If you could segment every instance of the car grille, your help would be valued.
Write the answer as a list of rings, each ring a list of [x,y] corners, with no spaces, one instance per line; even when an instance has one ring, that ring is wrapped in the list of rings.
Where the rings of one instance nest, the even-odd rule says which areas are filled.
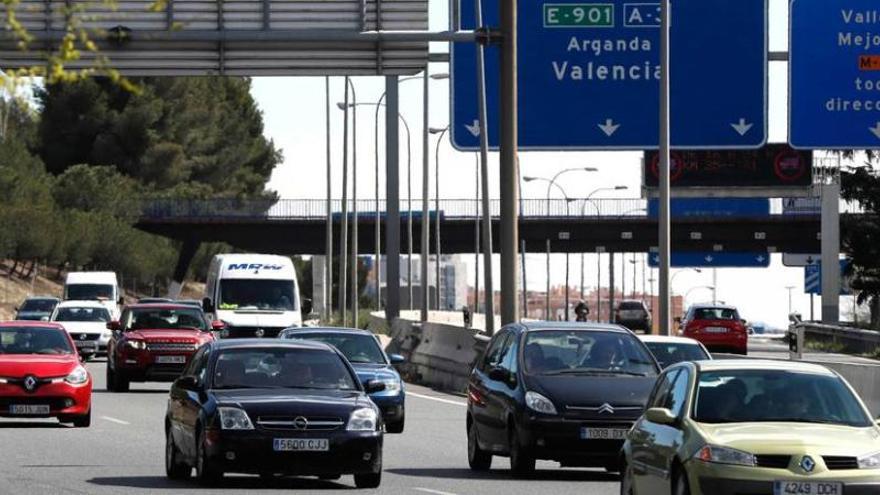
[[[566,419],[609,421],[630,420],[634,421],[639,418],[643,411],[643,407],[639,406],[616,406],[609,403],[610,409],[604,404],[595,404],[597,405],[577,406],[565,406],[565,415]]]
[[[788,467],[790,463],[791,457],[790,455],[755,455],[757,467],[784,469]]]
[[[313,417],[291,416],[267,416],[257,418],[257,425],[261,428],[269,430],[302,431],[325,431],[334,430],[344,426],[345,422],[341,418],[335,417]],[[304,423],[302,419],[306,420]]]
[[[5,413],[9,411],[9,406],[14,405],[44,405],[48,404],[53,411],[66,408],[65,401],[69,399],[58,397],[37,397],[31,396],[29,397],[0,397],[0,412]]]
[[[147,350],[153,352],[191,352],[196,350],[197,348],[196,344],[188,343],[147,343]]]
[[[76,341],[95,341],[99,339],[100,334],[76,333],[71,333],[71,338]]]
[[[262,330],[263,332],[262,338],[275,338],[285,327],[257,327],[235,326],[231,326],[227,328],[228,334],[228,338],[251,338],[256,337],[257,330]]]
[[[841,470],[858,469],[858,461],[856,457],[840,456],[822,456],[828,470]]]

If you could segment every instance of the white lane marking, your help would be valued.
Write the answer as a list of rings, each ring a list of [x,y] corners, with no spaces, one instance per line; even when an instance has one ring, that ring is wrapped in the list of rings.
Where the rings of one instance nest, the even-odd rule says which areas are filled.
[[[122,420],[107,416],[103,416],[100,418],[110,422],[122,425],[130,425],[131,423]]]
[[[412,396],[423,399],[430,400],[443,403],[448,404],[465,407],[468,405],[463,402],[456,401],[425,395],[419,394],[408,391],[405,393],[409,396]]]
[[[447,492],[436,490],[426,488],[416,487],[415,486],[414,490],[435,495],[456,495],[455,493]]]

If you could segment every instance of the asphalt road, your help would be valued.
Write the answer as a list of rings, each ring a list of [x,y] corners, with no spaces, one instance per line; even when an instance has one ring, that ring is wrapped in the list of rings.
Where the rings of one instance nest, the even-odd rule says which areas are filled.
[[[132,391],[123,395],[105,392],[104,363],[90,363],[88,367],[95,379],[92,426],[87,429],[76,429],[60,425],[55,420],[23,421],[0,419],[0,494],[88,494],[269,493],[292,489],[300,493],[331,493],[355,490],[351,476],[335,482],[288,478],[264,482],[259,477],[227,476],[221,488],[202,489],[194,482],[172,482],[165,478],[163,465],[164,443],[163,422],[168,384],[132,384]],[[537,475],[531,480],[513,480],[509,475],[507,458],[496,458],[493,471],[486,473],[472,473],[467,466],[463,399],[411,385],[408,389],[406,432],[400,435],[387,435],[384,448],[384,473],[381,487],[370,493],[455,495],[476,494],[484,495],[551,494],[607,495],[619,493],[618,477],[599,470],[560,469],[556,463],[539,463]]]

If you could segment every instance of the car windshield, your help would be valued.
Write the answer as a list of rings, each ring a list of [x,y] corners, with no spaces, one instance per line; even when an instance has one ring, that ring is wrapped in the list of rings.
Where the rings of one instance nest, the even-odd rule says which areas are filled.
[[[27,299],[20,307],[19,311],[24,312],[39,312],[48,313],[52,312],[57,304],[57,301],[49,299]]]
[[[329,350],[306,349],[275,347],[276,348],[239,349],[223,351],[218,357],[215,367],[213,382],[213,389],[266,388],[291,388],[337,390],[357,390],[355,379],[339,355]]]
[[[623,310],[642,310],[643,308],[642,303],[638,302],[621,302],[618,309]]]
[[[628,333],[618,332],[571,330],[530,331],[526,338],[523,353],[523,359],[526,372],[534,374],[627,374],[645,376],[656,376],[656,366],[653,359],[634,336]]]
[[[40,354],[51,355],[70,354],[74,352],[71,347],[66,333],[62,329],[47,327],[1,327],[0,332],[0,354]]]
[[[351,363],[360,364],[387,364],[385,357],[375,338],[370,335],[356,334],[344,334],[336,332],[329,332],[325,333],[315,332],[292,332],[287,334],[287,338],[308,340],[322,342],[336,347]]]
[[[685,361],[694,361],[710,359],[709,355],[706,353],[700,345],[693,343],[653,342],[646,342],[646,345],[657,360],[661,367],[665,368],[674,364]]]
[[[771,422],[829,423],[861,427],[871,426],[871,421],[851,391],[838,376],[779,370],[726,370],[701,373],[698,383],[693,416],[696,421],[706,423]]]
[[[113,286],[108,284],[70,284],[66,286],[66,299],[71,300],[113,300]]]
[[[697,308],[694,313],[694,319],[699,320],[738,320],[738,318],[736,310],[727,308]]]
[[[173,308],[169,309],[155,308],[148,309],[134,309],[128,312],[123,318],[122,327],[129,330],[141,330],[148,329],[152,330],[171,329],[195,329],[208,331],[207,323],[200,310],[192,308]]]
[[[269,310],[297,311],[296,300],[294,293],[294,282],[290,280],[223,279],[220,285],[220,297],[218,309],[246,309]]]
[[[110,321],[110,315],[107,309],[102,307],[61,307],[57,311],[52,321],[72,322],[106,322]]]

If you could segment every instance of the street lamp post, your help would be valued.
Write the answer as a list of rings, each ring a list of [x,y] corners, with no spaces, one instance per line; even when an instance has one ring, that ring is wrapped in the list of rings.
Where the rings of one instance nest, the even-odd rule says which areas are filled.
[[[716,288],[713,286],[707,285],[703,285],[701,286],[693,287],[686,292],[684,297],[685,301],[688,300],[690,293],[696,290],[704,289],[712,291]]]
[[[343,150],[342,188],[343,192],[342,197],[342,223],[340,231],[340,268],[339,301],[342,323],[344,326],[347,320],[347,306],[346,302],[347,290],[347,255],[348,221],[348,158],[349,104],[349,89],[350,89],[348,77],[346,76],[344,84],[344,101],[342,109],[344,113]]]
[[[325,81],[326,145],[326,206],[325,259],[326,266],[324,275],[325,281],[324,295],[326,308],[324,318],[329,325],[333,315],[332,300],[332,289],[333,235],[332,198],[332,171],[331,148],[331,129],[330,78],[325,76]]]
[[[793,286],[786,286],[785,288],[787,289],[788,293],[788,315],[792,315],[792,291],[797,287]]]
[[[591,204],[596,210],[597,217],[601,216],[601,212],[597,204],[592,200],[592,196],[600,192],[607,191],[627,190],[629,186],[623,185],[614,185],[616,186],[598,188],[590,192],[585,199],[582,205],[581,216],[584,217],[587,204]],[[601,253],[597,252],[597,275],[596,298],[597,302],[596,307],[596,321],[600,323],[601,303]],[[583,268],[585,265],[585,254],[581,252],[581,265],[582,269],[581,278],[581,294],[583,299],[584,285],[584,277]]]
[[[435,246],[437,289],[436,306],[439,311],[441,308],[440,286],[441,274],[441,251],[440,228],[440,219],[439,215],[440,209],[439,198],[440,200],[439,185],[439,172],[440,166],[439,149],[445,134],[449,131],[449,126],[441,128],[430,128],[429,132],[433,134],[439,134],[435,148],[435,242]]]
[[[345,78],[351,89],[353,106],[351,107],[352,115],[352,207],[353,218],[352,221],[351,256],[351,293],[352,319],[352,327],[357,328],[358,326],[359,307],[358,266],[358,226],[357,181],[357,109],[356,94],[354,85],[350,78]]]

